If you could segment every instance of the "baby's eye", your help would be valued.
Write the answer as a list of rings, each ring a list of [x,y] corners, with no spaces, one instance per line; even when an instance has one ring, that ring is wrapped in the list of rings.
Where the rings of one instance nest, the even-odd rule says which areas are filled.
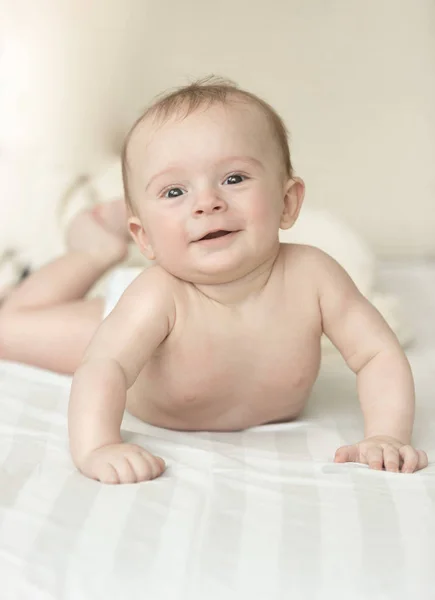
[[[232,174],[227,177],[224,182],[224,185],[232,185],[240,183],[245,180],[244,176],[240,174]]]
[[[165,191],[163,195],[167,198],[175,198],[180,196],[184,193],[182,189],[178,187],[174,187]]]

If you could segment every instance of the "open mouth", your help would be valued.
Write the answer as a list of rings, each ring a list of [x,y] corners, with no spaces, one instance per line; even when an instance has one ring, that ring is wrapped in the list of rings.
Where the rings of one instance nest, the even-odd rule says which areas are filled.
[[[223,230],[219,230],[217,231],[211,232],[200,239],[199,241],[213,239],[225,236],[230,234],[234,232],[231,231]]]

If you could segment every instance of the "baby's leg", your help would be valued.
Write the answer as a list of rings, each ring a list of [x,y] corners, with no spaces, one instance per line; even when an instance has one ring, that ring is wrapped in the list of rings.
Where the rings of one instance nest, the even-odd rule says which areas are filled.
[[[73,374],[79,365],[85,350],[102,320],[104,302],[103,298],[93,298],[36,309],[14,310],[10,307],[0,309],[0,359],[23,363],[65,374]]]
[[[0,308],[0,358],[29,364],[63,373],[72,374],[78,366],[85,350],[102,319],[104,301],[100,298],[84,299],[85,295],[95,282],[110,268],[124,259],[127,252],[127,241],[105,229],[90,212],[79,214],[72,224],[68,233],[68,244],[70,251],[64,256],[45,266],[27,278],[12,291]]]

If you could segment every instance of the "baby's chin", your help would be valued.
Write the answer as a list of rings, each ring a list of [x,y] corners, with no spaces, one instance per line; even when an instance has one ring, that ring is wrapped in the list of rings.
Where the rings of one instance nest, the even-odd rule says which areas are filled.
[[[255,265],[247,265],[245,261],[240,264],[232,264],[227,261],[213,260],[215,261],[204,261],[196,264],[184,265],[165,264],[159,263],[162,268],[172,275],[184,281],[198,285],[221,285],[231,283],[249,274],[255,267]]]

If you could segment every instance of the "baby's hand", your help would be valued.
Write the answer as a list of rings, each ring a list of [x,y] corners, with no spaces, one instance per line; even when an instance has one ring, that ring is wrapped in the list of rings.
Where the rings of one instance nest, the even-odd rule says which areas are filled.
[[[165,469],[165,464],[162,458],[156,457],[141,447],[133,444],[121,443],[104,446],[91,452],[83,461],[79,468],[82,473],[88,477],[107,484],[134,483],[153,479],[161,475]]]
[[[428,458],[424,451],[414,449],[411,445],[406,445],[394,438],[386,436],[375,436],[366,439],[356,444],[342,447],[338,449],[335,455],[334,462],[342,463],[347,462],[356,462],[367,464],[371,469],[382,470],[384,467],[386,471],[395,472],[410,473],[427,467],[428,463]]]

